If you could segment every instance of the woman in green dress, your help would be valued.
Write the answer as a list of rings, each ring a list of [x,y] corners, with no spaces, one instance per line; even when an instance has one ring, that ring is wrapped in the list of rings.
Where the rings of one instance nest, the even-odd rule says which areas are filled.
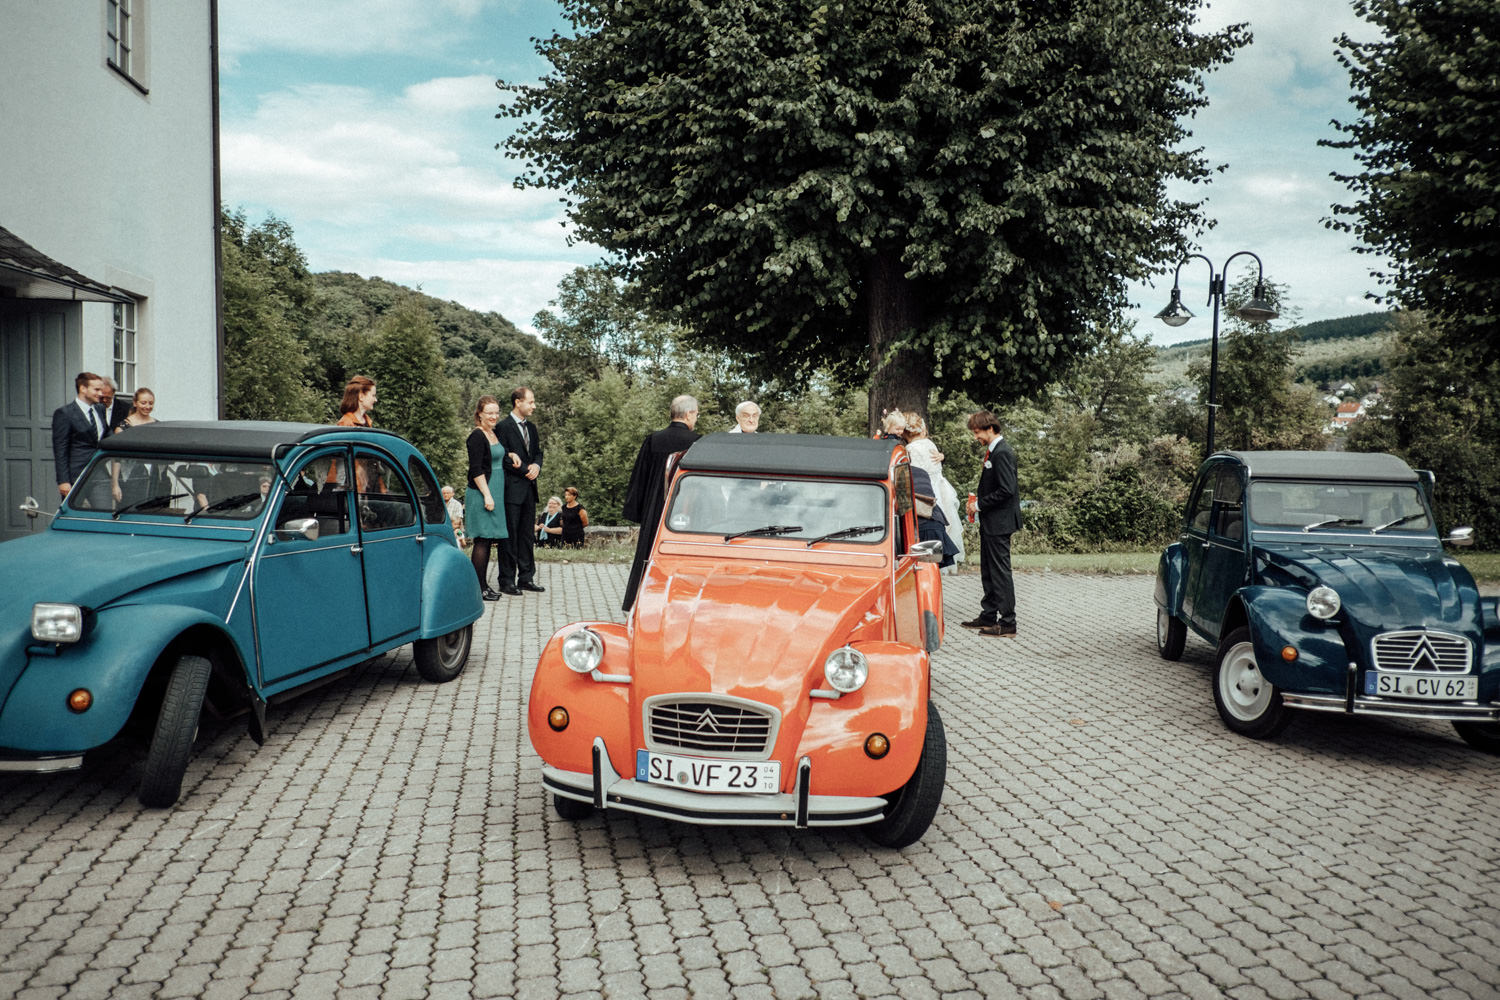
[[[467,534],[472,543],[471,558],[485,600],[496,600],[501,596],[487,584],[488,567],[492,547],[508,537],[503,504],[493,497],[490,485],[505,459],[505,450],[496,437],[495,427],[500,417],[500,404],[493,396],[483,395],[477,401],[475,413],[475,428],[466,439],[468,488],[466,492],[464,521]]]

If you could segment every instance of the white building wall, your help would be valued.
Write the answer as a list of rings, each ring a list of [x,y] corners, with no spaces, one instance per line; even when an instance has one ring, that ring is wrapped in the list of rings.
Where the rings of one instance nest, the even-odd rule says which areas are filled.
[[[0,0],[0,224],[52,259],[140,298],[137,382],[156,390],[160,419],[211,419],[218,416],[218,357],[215,298],[214,92],[211,9],[209,0],[136,0],[137,53],[146,59],[136,85],[106,63],[106,0]],[[87,302],[83,305],[82,366],[103,375],[113,372],[113,306]]]

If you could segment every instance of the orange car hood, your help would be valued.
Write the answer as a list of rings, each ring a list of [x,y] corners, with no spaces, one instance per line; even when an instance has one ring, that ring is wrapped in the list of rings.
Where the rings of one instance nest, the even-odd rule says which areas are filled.
[[[635,699],[671,692],[713,692],[747,698],[780,707],[786,713],[805,701],[807,691],[823,682],[821,665],[829,650],[843,644],[877,602],[889,578],[882,573],[852,574],[846,567],[834,572],[811,567],[725,561],[697,563],[674,562],[669,574],[653,566],[644,581],[632,617]]]

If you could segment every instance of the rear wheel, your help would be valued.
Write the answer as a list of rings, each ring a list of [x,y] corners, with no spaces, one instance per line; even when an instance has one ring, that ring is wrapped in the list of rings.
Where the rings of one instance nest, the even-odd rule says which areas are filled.
[[[1186,635],[1186,628],[1182,621],[1168,614],[1165,608],[1158,607],[1156,623],[1156,641],[1159,654],[1162,658],[1175,661],[1181,657],[1184,647]]]
[[[177,801],[194,741],[211,670],[208,659],[199,656],[183,655],[173,665],[145,763],[138,798],[143,806],[158,808],[169,807]]]
[[[413,643],[413,653],[418,672],[426,680],[437,683],[443,683],[455,679],[463,671],[472,643],[472,623],[439,637],[431,639],[418,640]]]
[[[1478,750],[1492,754],[1500,754],[1500,723],[1454,721],[1453,727],[1466,744]]]
[[[1216,707],[1225,725],[1234,732],[1256,739],[1272,738],[1290,722],[1290,710],[1285,707],[1279,691],[1261,674],[1248,628],[1242,627],[1229,633],[1218,648],[1214,678],[1214,692]]]
[[[890,798],[884,818],[864,828],[867,836],[876,843],[886,847],[900,849],[914,843],[923,836],[934,818],[940,803],[946,776],[946,738],[940,715],[936,706],[929,703],[927,724],[922,753],[912,777]]]
[[[559,795],[554,793],[553,798],[554,809],[561,819],[569,821],[577,821],[587,818],[594,810],[592,803],[585,802]]]

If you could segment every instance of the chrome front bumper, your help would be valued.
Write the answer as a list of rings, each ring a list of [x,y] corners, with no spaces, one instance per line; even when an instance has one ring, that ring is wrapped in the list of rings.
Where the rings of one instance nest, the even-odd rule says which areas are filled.
[[[596,738],[592,750],[592,773],[566,771],[544,764],[542,778],[545,789],[566,798],[589,803],[600,809],[615,809],[701,825],[760,825],[802,828],[857,825],[880,820],[887,806],[885,798],[811,795],[808,791],[811,767],[805,756],[799,763],[793,792],[768,794],[727,794],[694,792],[622,777],[613,768],[602,738]]]
[[[1347,714],[1426,719],[1442,721],[1464,721],[1487,722],[1500,721],[1500,704],[1492,703],[1413,702],[1366,696],[1346,697],[1322,694],[1297,694],[1281,692],[1285,706],[1307,710]]]
[[[0,751],[0,772],[51,773],[79,769],[83,763],[83,755],[29,756],[7,756],[5,752]]]

